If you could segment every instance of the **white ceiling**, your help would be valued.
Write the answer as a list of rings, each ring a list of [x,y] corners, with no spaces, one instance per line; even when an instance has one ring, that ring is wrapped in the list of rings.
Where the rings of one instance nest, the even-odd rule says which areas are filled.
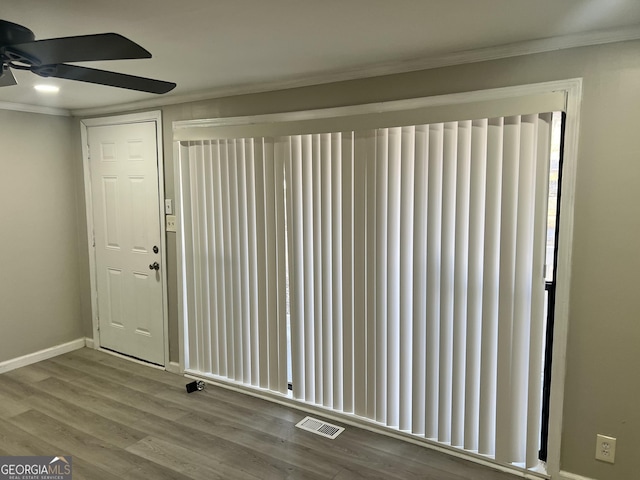
[[[29,27],[39,39],[96,33],[115,32],[134,40],[153,54],[153,59],[82,63],[87,66],[177,82],[177,88],[162,98],[170,103],[186,95],[220,94],[224,92],[264,90],[269,87],[319,82],[332,78],[351,78],[379,71],[382,65],[398,70],[453,53],[553,37],[568,37],[601,30],[640,32],[640,0],[181,0],[2,0],[0,18]],[[108,106],[156,99],[157,95],[63,80],[48,80],[61,88],[57,95],[38,93],[32,87],[44,79],[27,72],[13,71],[19,85],[0,88],[0,102],[56,107],[73,110]]]

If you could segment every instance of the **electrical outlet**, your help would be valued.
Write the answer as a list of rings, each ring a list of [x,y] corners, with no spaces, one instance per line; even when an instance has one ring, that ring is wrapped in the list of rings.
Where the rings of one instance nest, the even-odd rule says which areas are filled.
[[[596,450],[595,459],[610,463],[614,463],[615,459],[616,442],[616,438],[598,434],[597,437]]]
[[[169,232],[176,232],[176,216],[174,215],[166,215],[166,231]]]

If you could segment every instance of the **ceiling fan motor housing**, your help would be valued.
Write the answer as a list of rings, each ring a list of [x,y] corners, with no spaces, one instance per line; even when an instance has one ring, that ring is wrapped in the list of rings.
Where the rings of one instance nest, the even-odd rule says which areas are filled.
[[[10,22],[4,20],[0,20],[0,57],[2,60],[2,69],[0,76],[8,69],[10,61],[27,66],[39,63],[37,59],[15,52],[10,49],[10,45],[34,41],[35,37],[34,33],[29,29],[23,26]]]

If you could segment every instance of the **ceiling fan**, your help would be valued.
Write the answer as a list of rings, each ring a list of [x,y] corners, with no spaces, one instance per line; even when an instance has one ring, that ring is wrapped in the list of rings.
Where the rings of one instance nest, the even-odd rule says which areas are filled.
[[[111,60],[151,58],[151,53],[127,38],[115,33],[108,33],[36,40],[33,32],[26,27],[0,19],[0,87],[17,84],[11,69],[28,70],[42,77],[52,77],[85,82],[159,94],[166,93],[176,87],[175,83],[67,64],[67,62],[77,62]]]

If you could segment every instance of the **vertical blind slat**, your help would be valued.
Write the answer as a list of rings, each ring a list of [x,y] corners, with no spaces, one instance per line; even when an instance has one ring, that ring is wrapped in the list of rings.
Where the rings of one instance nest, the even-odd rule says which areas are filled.
[[[341,215],[342,243],[341,247],[342,255],[342,296],[343,300],[342,309],[342,363],[343,381],[342,408],[344,412],[354,413],[354,355],[356,339],[354,333],[355,316],[354,299],[355,295],[354,286],[354,233],[356,221],[354,217],[354,187],[353,183],[354,173],[354,136],[352,131],[343,134],[341,155],[342,161],[341,184]]]
[[[388,152],[388,129],[381,129],[376,131],[376,202],[375,206],[376,220],[376,288],[375,297],[376,301],[375,356],[376,373],[375,404],[375,418],[378,422],[387,423],[387,329],[386,323],[387,317],[388,253],[387,244],[388,218],[387,214],[388,204],[388,173],[389,169]]]
[[[190,180],[190,195],[189,199],[190,207],[189,211],[194,213],[192,218],[193,230],[190,240],[190,249],[193,254],[193,262],[189,277],[193,286],[193,294],[194,298],[192,318],[190,324],[191,330],[194,334],[192,339],[190,339],[190,348],[193,353],[192,357],[194,365],[201,370],[201,354],[200,341],[201,341],[199,324],[202,310],[201,301],[200,287],[198,283],[200,262],[199,261],[199,221],[197,207],[197,177],[193,176]],[[194,157],[190,158],[189,165],[190,170],[197,171],[197,158],[201,153],[201,145],[195,151]]]
[[[517,212],[515,272],[512,345],[511,350],[511,364],[510,395],[512,424],[510,433],[512,445],[509,460],[521,463],[526,462],[526,445],[517,439],[526,438],[528,391],[528,377],[522,373],[528,371],[529,359],[529,341],[531,329],[531,294],[533,279],[533,250],[534,234],[533,229],[535,175],[535,169],[537,116],[531,115],[521,117],[519,164],[517,193],[518,197]]]
[[[322,368],[324,345],[323,326],[322,279],[324,275],[322,252],[323,247],[322,236],[322,201],[321,152],[322,146],[321,135],[303,135],[302,140],[303,145],[309,144],[310,183],[312,190],[312,203],[311,208],[313,212],[311,234],[312,238],[310,241],[313,246],[313,250],[311,254],[311,265],[309,274],[313,279],[313,315],[310,320],[313,331],[313,335],[315,392],[315,404],[323,405],[323,382],[324,372]]]
[[[251,383],[251,353],[250,330],[251,317],[250,302],[250,291],[248,241],[247,191],[246,170],[247,158],[245,152],[245,142],[242,138],[235,141],[235,158],[237,166],[237,182],[238,214],[237,221],[239,225],[238,233],[239,255],[239,274],[240,280],[239,287],[240,309],[241,313],[240,338],[241,361],[242,367],[242,382]]]
[[[468,269],[466,356],[465,369],[466,373],[465,384],[465,407],[464,448],[473,451],[479,450],[480,400],[481,348],[483,299],[485,203],[487,154],[487,138],[488,126],[486,120],[477,120],[472,122],[471,139],[471,151],[472,159],[470,168],[469,217],[469,246]]]
[[[415,126],[415,160],[414,164],[415,186],[414,226],[413,251],[413,297],[412,326],[413,330],[412,361],[412,432],[418,435],[424,435],[426,423],[425,411],[426,401],[426,303],[427,281],[427,243],[428,175],[429,127],[425,125]]]
[[[194,363],[199,370],[204,370],[202,363],[202,333],[201,329],[202,307],[202,300],[201,287],[199,283],[200,275],[200,223],[197,198],[198,192],[198,178],[195,174],[191,179],[190,192],[190,203],[193,214],[193,233],[191,239],[191,251],[193,252],[194,262],[191,274],[192,280],[194,287],[194,312],[192,324],[192,330],[195,334],[191,347],[194,354]],[[202,144],[197,148],[194,157],[190,159],[190,170],[197,172],[198,161],[202,154]]]
[[[262,348],[260,360],[261,366],[260,386],[275,391],[281,392],[280,379],[279,351],[284,345],[280,343],[279,332],[280,316],[278,308],[279,285],[278,262],[280,251],[277,244],[278,218],[282,213],[280,206],[276,199],[276,189],[274,151],[274,146],[272,138],[265,138],[260,140],[261,154],[257,157],[262,160],[256,163],[256,193],[258,198],[262,197],[262,202],[259,202],[258,209],[262,218],[259,222],[258,230],[262,232],[261,243],[259,249],[259,253],[262,257],[259,264],[263,270],[259,277],[264,298],[265,307],[260,312],[260,343]],[[282,191],[283,183],[280,188]]]
[[[342,154],[343,142],[341,133],[333,133],[331,137],[331,146],[332,150],[330,167],[331,171],[331,213],[330,217],[331,225],[331,235],[332,267],[331,271],[332,337],[332,398],[331,403],[333,408],[339,411],[343,410],[343,306],[343,279],[342,274],[343,262],[342,242],[343,238],[342,229],[342,194],[343,190],[342,179]]]
[[[316,324],[315,319],[316,307],[315,300],[316,294],[314,282],[315,278],[314,263],[314,221],[315,217],[314,206],[312,146],[310,135],[300,137],[300,148],[299,152],[302,158],[302,187],[303,235],[304,241],[302,246],[303,254],[301,258],[304,266],[302,273],[304,277],[302,284],[304,288],[304,331],[305,399],[313,403],[317,402],[316,387]]]
[[[198,317],[196,330],[198,334],[198,360],[199,368],[204,371],[210,371],[210,360],[206,356],[208,334],[207,319],[209,313],[208,308],[208,280],[204,263],[208,255],[207,242],[206,208],[204,202],[206,197],[204,181],[205,146],[201,145],[194,163],[196,174],[194,178],[193,200],[197,229],[197,233],[194,237],[194,252],[196,252],[197,263],[195,271],[199,300],[197,313]]]
[[[286,234],[289,230],[288,223],[290,212],[287,207],[285,192],[290,190],[291,184],[285,187],[285,156],[282,150],[283,142],[269,139],[269,145],[267,162],[270,158],[274,158],[274,171],[273,176],[274,180],[276,221],[275,241],[277,245],[276,255],[270,255],[277,258],[277,281],[270,281],[270,287],[277,286],[276,291],[270,298],[277,297],[274,301],[277,305],[277,332],[276,337],[278,342],[277,363],[277,388],[271,388],[283,394],[288,392],[289,367],[288,360],[290,352],[289,348],[292,342],[287,339],[288,333],[287,329],[290,305],[288,301],[288,292],[290,276],[287,272],[287,247],[291,245],[287,243]]]
[[[427,320],[426,329],[427,349],[426,370],[426,385],[425,434],[427,438],[438,439],[439,427],[438,423],[439,413],[438,403],[439,393],[440,321],[440,300],[441,254],[442,190],[443,152],[443,136],[444,132],[443,123],[429,126],[428,193],[427,218],[427,309],[426,316]]]
[[[378,356],[376,348],[377,342],[376,331],[377,327],[376,298],[377,279],[379,274],[376,261],[377,247],[377,239],[376,235],[377,227],[376,205],[377,197],[377,151],[376,130],[365,132],[366,184],[366,291],[366,370],[367,374],[366,391],[366,418],[376,419],[376,390],[381,387],[377,382],[376,360]]]
[[[223,233],[222,238],[222,244],[224,245],[223,274],[224,281],[222,285],[224,302],[224,314],[223,321],[225,329],[226,371],[226,375],[230,378],[235,378],[234,361],[234,335],[233,320],[234,316],[233,301],[233,289],[232,262],[233,252],[231,238],[230,193],[229,183],[230,179],[226,143],[219,140],[217,149],[220,163],[220,198],[227,200],[220,204],[221,225]]]
[[[399,427],[400,358],[400,337],[399,330],[400,308],[400,249],[401,205],[401,128],[389,128],[388,133],[388,204],[386,213],[387,219],[387,242],[388,246],[387,261],[387,288],[388,296],[387,301],[386,324],[387,346],[387,374],[387,426]]]
[[[492,119],[488,122],[487,141],[486,193],[485,204],[483,290],[482,311],[481,353],[479,423],[479,439],[478,444],[479,454],[494,455],[495,451],[496,392],[498,300],[499,290],[498,276],[499,272],[500,208],[502,173],[503,119]]]
[[[251,361],[251,380],[253,386],[261,386],[263,377],[267,376],[261,373],[262,369],[268,369],[268,357],[266,349],[260,344],[262,315],[259,314],[266,311],[266,291],[260,287],[261,282],[259,276],[263,270],[264,256],[257,251],[264,243],[264,226],[260,228],[265,216],[259,211],[264,201],[264,192],[258,183],[264,179],[264,173],[260,175],[259,179],[256,178],[256,163],[262,164],[262,146],[258,139],[246,139],[245,148],[247,159],[246,169],[247,187],[247,218],[249,265],[249,289],[255,293],[250,295],[250,329]]]
[[[216,281],[216,308],[217,322],[216,351],[218,359],[218,374],[222,376],[228,376],[227,365],[227,346],[226,327],[225,320],[226,316],[225,281],[225,257],[223,211],[223,198],[221,184],[221,169],[220,148],[219,141],[212,141],[211,147],[213,167],[212,170],[212,185],[214,210],[215,238],[215,244],[216,248],[215,257],[216,271],[215,269]]]
[[[290,266],[290,309],[292,373],[292,391],[295,399],[305,400],[305,380],[304,343],[305,333],[303,321],[305,308],[304,297],[304,270],[302,262],[292,262]],[[293,150],[294,137],[285,141],[283,154],[287,171],[287,211],[291,233],[289,246],[288,259],[304,258],[303,243],[303,214],[302,207],[303,203],[302,176],[302,156]]]
[[[196,349],[197,333],[194,328],[196,303],[194,282],[192,270],[195,263],[192,238],[193,232],[191,216],[191,191],[190,184],[191,180],[190,169],[190,160],[191,156],[195,155],[195,146],[191,146],[189,150],[189,154],[186,158],[180,165],[180,178],[182,191],[184,192],[181,199],[182,211],[183,235],[184,262],[185,268],[183,275],[185,291],[184,310],[186,316],[185,329],[185,368],[197,368],[197,353]]]
[[[414,174],[415,146],[415,127],[405,127],[401,129],[400,186],[400,212],[398,216],[400,221],[400,229],[399,250],[400,254],[399,293],[399,328],[397,346],[398,363],[399,425],[399,430],[412,431],[412,403],[413,359],[413,281],[414,211],[414,187],[415,183]]]
[[[512,446],[510,433],[512,416],[511,393],[511,345],[513,329],[516,241],[517,217],[518,154],[520,150],[520,117],[509,117],[504,119],[503,140],[502,192],[501,204],[500,247],[498,318],[497,375],[497,391],[496,410],[501,413],[496,416],[496,460],[505,461],[510,455]]]
[[[451,435],[451,445],[463,448],[465,437],[465,387],[467,375],[466,366],[467,340],[467,311],[469,291],[468,277],[469,271],[469,232],[471,145],[472,126],[471,121],[459,122],[458,127],[456,170],[455,224],[454,228],[455,236],[454,255],[455,259],[454,270],[453,335],[452,382]]]
[[[367,399],[369,373],[367,369],[367,335],[368,331],[367,320],[367,297],[367,289],[371,279],[367,271],[367,251],[368,245],[366,244],[367,226],[366,220],[368,216],[367,207],[367,192],[369,177],[367,166],[366,148],[368,144],[366,134],[356,132],[354,140],[353,175],[352,183],[353,193],[353,316],[353,346],[354,376],[353,380],[354,414],[364,417],[368,416]]]
[[[244,377],[243,356],[243,332],[244,314],[242,302],[242,273],[240,231],[242,220],[240,216],[239,197],[239,164],[236,153],[236,141],[233,140],[227,143],[227,153],[229,165],[229,186],[230,190],[231,222],[232,276],[233,311],[235,315],[230,319],[234,334],[234,379],[238,381],[243,381]]]
[[[320,165],[320,210],[321,234],[315,238],[320,238],[321,248],[316,252],[321,253],[321,283],[318,287],[319,296],[315,300],[321,305],[320,328],[322,338],[321,363],[316,366],[321,368],[322,388],[322,394],[319,400],[325,406],[331,408],[333,399],[333,360],[332,356],[333,346],[332,295],[332,235],[331,214],[332,210],[331,193],[332,148],[331,146],[331,134],[321,134],[320,139],[321,148]]]
[[[207,240],[207,254],[202,263],[207,266],[205,274],[208,288],[207,316],[205,320],[207,327],[206,345],[205,354],[208,358],[208,366],[211,373],[217,374],[219,370],[216,344],[217,332],[218,331],[216,310],[217,300],[216,296],[217,292],[216,278],[215,273],[217,271],[216,264],[216,254],[215,235],[216,225],[214,221],[214,191],[212,187],[213,171],[213,163],[211,142],[207,142],[205,150],[203,180],[206,198],[205,203],[205,210],[207,230],[206,236]]]
[[[452,385],[453,381],[453,331],[454,279],[455,227],[457,145],[457,138],[458,126],[456,122],[450,122],[443,125],[442,193],[440,272],[440,332],[439,359],[438,440],[447,443],[451,442]]]

